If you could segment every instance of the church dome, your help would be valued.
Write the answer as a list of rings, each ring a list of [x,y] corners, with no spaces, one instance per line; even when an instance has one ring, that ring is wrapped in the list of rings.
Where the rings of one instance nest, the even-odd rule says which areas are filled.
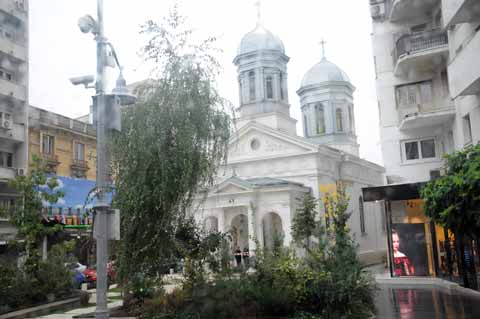
[[[242,39],[240,45],[238,49],[238,55],[240,55],[256,51],[263,50],[269,50],[280,51],[281,53],[285,53],[284,43],[275,35],[271,32],[259,24],[254,30],[246,34]]]
[[[305,75],[301,83],[301,87],[304,87],[312,85],[317,85],[326,82],[350,82],[350,81],[346,73],[333,63],[329,62],[325,57],[320,62],[313,66]]]

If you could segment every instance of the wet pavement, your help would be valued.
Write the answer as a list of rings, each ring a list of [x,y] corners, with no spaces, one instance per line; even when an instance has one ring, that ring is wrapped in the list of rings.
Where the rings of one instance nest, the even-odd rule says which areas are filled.
[[[377,311],[377,318],[382,319],[480,319],[480,298],[457,294],[453,294],[435,288],[415,289],[397,288],[389,286],[379,286],[380,289],[377,295],[376,301]]]

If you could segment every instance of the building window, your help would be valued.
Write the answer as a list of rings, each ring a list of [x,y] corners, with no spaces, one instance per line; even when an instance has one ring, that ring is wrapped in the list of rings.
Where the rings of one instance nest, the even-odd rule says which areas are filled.
[[[242,80],[239,80],[239,89],[240,95],[239,93],[240,97],[240,103],[242,104],[244,99],[243,98],[243,93],[244,95],[243,89]]]
[[[13,153],[7,152],[0,152],[0,167],[12,168],[13,166]]]
[[[3,79],[9,81],[14,81],[14,73],[11,71],[4,69],[0,69],[0,79]]]
[[[43,134],[42,137],[42,153],[50,155],[53,155],[54,153],[54,136]]]
[[[319,104],[317,104],[316,106],[315,104],[316,123],[316,133],[319,134],[324,134],[325,132],[325,122],[324,109],[323,105]]]
[[[403,142],[404,156],[406,161],[426,159],[432,158],[436,158],[436,145],[434,139],[422,139],[424,140],[419,140]]]
[[[85,157],[85,146],[83,143],[75,142],[74,145],[74,152],[75,160],[80,161],[84,161]]]
[[[255,75],[254,71],[250,71],[249,74],[249,97],[250,101],[255,101],[256,97],[255,86]]]
[[[365,223],[364,206],[364,202],[362,196],[360,196],[359,199],[359,206],[360,224],[360,229],[362,234],[365,234],[366,232]]]
[[[472,138],[471,123],[469,114],[467,114],[467,115],[463,117],[463,126],[464,140],[465,144],[469,144],[472,142]]]
[[[343,113],[341,109],[337,109],[336,112],[336,123],[337,131],[342,132],[344,130],[343,125]]]
[[[396,87],[397,108],[409,108],[413,107],[424,106],[431,107],[433,99],[432,94],[432,81],[425,81],[419,83],[409,84]]]
[[[446,70],[445,70],[441,72],[441,77],[444,96],[445,97],[449,97],[450,95],[449,85],[448,78],[448,74]]]
[[[354,106],[350,105],[348,107],[348,115],[349,119],[350,131],[352,132],[354,131],[354,127],[353,112],[353,107]]]
[[[305,137],[308,137],[309,136],[308,132],[307,117],[306,115],[303,116],[304,122],[304,133]]]
[[[281,100],[284,100],[284,96],[283,83],[283,73],[280,73],[279,77],[279,81],[280,95]]]
[[[273,80],[271,76],[267,76],[266,79],[266,85],[267,99],[273,99]]]

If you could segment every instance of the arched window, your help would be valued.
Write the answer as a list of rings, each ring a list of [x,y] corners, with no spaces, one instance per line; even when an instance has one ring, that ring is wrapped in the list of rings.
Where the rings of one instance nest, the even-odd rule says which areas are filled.
[[[280,73],[279,77],[279,81],[280,95],[281,100],[284,100],[283,82],[283,73]]]
[[[322,104],[317,104],[315,105],[316,123],[316,133],[319,134],[324,134],[325,132],[325,119],[324,108]]]
[[[273,99],[273,80],[271,76],[267,76],[266,79],[266,94],[267,99]]]
[[[337,109],[336,112],[336,123],[337,131],[342,132],[344,130],[343,125],[343,113],[341,109]]]
[[[360,196],[359,199],[359,206],[360,224],[360,229],[362,234],[365,234],[366,232],[365,223],[364,206],[364,202],[362,196]]]
[[[248,75],[249,75],[249,97],[250,101],[255,101],[256,97],[255,86],[255,75],[254,71],[250,71]]]
[[[244,102],[243,93],[244,95],[243,89],[242,80],[239,80],[239,88],[240,102],[241,104]]]
[[[308,137],[309,136],[308,131],[307,120],[307,116],[305,115],[303,116],[304,122],[304,133],[305,137]]]

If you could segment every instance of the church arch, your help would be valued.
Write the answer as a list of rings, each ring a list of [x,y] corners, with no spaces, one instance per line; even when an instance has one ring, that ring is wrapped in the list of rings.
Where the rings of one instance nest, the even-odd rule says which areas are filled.
[[[238,214],[232,219],[230,231],[231,236],[232,240],[232,249],[235,250],[238,246],[242,252],[244,248],[249,248],[248,243],[248,219],[247,215],[243,214]]]
[[[336,125],[337,131],[342,132],[344,131],[343,122],[343,111],[339,108],[337,108],[336,111]]]
[[[250,71],[248,74],[249,82],[249,100],[251,101],[255,101],[256,99],[256,90],[255,77],[255,73],[254,71]]]
[[[203,227],[204,225],[204,231],[207,233],[218,232],[218,228],[219,224],[218,222],[218,218],[214,216],[209,216],[204,219]]]
[[[269,212],[263,217],[262,222],[262,227],[263,239],[264,247],[270,250],[277,245],[282,246],[284,245],[284,235],[282,219],[277,213],[273,212]]]
[[[283,74],[284,73],[280,72],[279,77],[279,81],[280,95],[280,99],[283,100],[284,100],[284,96],[283,81]]]
[[[320,103],[315,105],[316,129],[316,134],[325,134],[325,119],[324,106]]]

